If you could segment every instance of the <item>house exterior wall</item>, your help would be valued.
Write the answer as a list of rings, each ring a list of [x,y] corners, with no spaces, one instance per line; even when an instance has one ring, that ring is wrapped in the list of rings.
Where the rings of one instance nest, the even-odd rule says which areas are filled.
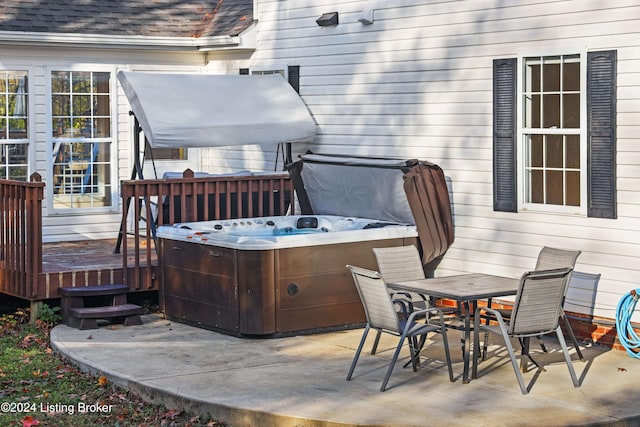
[[[25,69],[29,71],[29,116],[31,140],[29,174],[36,172],[40,174],[47,185],[43,207],[43,241],[48,242],[90,239],[115,238],[120,226],[122,202],[119,196],[119,181],[131,178],[133,159],[133,119],[129,114],[130,108],[128,101],[117,80],[116,73],[120,70],[197,73],[205,72],[207,59],[215,60],[219,70],[249,54],[235,54],[223,52],[196,53],[174,52],[162,52],[153,50],[99,49],[51,47],[0,46],[0,69]],[[112,183],[116,192],[112,208],[76,209],[62,211],[51,209],[52,185],[47,182],[51,176],[51,150],[52,144],[50,128],[51,100],[50,95],[50,70],[111,71],[112,115]],[[196,149],[189,153],[189,161],[156,161],[156,169],[159,175],[165,170],[180,171],[189,168],[197,170],[205,168]],[[152,178],[154,174],[152,166],[148,162],[145,166],[145,177]]]
[[[640,250],[640,140],[638,136],[640,85],[640,7],[636,1],[622,0],[610,3],[595,1],[526,1],[506,2],[491,0],[445,1],[403,0],[392,1],[258,0],[254,14],[258,18],[257,49],[250,62],[251,69],[281,68],[290,65],[300,65],[300,92],[318,125],[318,137],[310,149],[325,153],[424,159],[441,165],[450,181],[455,221],[455,242],[436,271],[437,276],[473,271],[515,276],[533,267],[541,246],[582,249],[575,271],[601,275],[597,283],[588,275],[571,283],[566,310],[589,317],[615,318],[615,307],[622,296],[638,286]],[[494,59],[523,56],[596,51],[617,50],[617,219],[590,218],[582,215],[521,210],[515,213],[493,211],[492,64]],[[314,22],[322,13],[339,11],[339,26],[321,27]],[[357,22],[363,10],[374,9],[374,22],[370,26]]]

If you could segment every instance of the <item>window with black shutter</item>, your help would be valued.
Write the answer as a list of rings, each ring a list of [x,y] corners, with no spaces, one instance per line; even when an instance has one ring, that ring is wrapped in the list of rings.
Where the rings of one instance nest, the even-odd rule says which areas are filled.
[[[522,87],[517,87],[518,60],[514,58],[494,60],[494,211],[516,212],[518,208],[566,213],[584,213],[592,217],[616,218],[615,173],[616,51],[589,52],[584,58],[577,54],[546,56],[529,56],[521,59]],[[586,66],[586,83],[581,71]],[[517,122],[517,113],[521,118],[520,128]],[[582,116],[586,108],[586,121]]]

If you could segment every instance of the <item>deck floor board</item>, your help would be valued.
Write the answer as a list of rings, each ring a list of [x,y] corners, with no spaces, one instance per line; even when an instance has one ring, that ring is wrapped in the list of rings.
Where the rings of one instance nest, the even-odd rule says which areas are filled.
[[[68,242],[43,243],[43,272],[48,273],[83,270],[114,269],[122,268],[122,253],[113,253],[116,246],[116,239],[106,239],[102,240],[87,240]],[[135,255],[133,245],[133,239],[127,239],[130,243],[127,249],[128,266],[135,266]],[[152,265],[157,265],[157,259],[155,248],[151,247],[151,259]],[[141,247],[142,254],[140,258],[141,265],[144,265],[146,257],[144,253],[146,246]]]

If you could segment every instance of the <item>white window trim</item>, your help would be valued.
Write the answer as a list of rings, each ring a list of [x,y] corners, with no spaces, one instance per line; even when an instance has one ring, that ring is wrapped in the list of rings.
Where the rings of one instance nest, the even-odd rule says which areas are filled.
[[[52,215],[81,215],[93,213],[109,213],[120,212],[118,163],[117,130],[117,107],[118,101],[116,79],[116,68],[112,66],[85,64],[79,64],[70,66],[58,65],[47,66],[45,70],[46,86],[46,143],[47,147],[46,182],[52,182],[53,172],[53,163],[51,159],[53,155],[53,138],[51,133],[52,125],[52,109],[51,105],[52,95],[51,77],[52,71],[95,72],[110,72],[110,109],[111,137],[104,139],[95,139],[95,141],[111,141],[110,148],[110,158],[111,194],[112,206],[92,207],[63,208],[55,207],[54,200],[54,190],[53,185],[47,185],[45,201],[47,212]]]
[[[516,158],[518,191],[518,211],[527,212],[546,213],[587,216],[587,184],[587,145],[587,48],[573,48],[520,52],[517,57],[516,122],[517,127],[516,140],[517,154]],[[579,133],[580,137],[580,206],[567,206],[529,203],[525,202],[527,189],[524,169],[526,164],[526,154],[524,139],[523,113],[524,109],[523,93],[524,75],[524,59],[528,57],[542,57],[568,55],[575,55],[580,54],[580,121],[581,125]]]

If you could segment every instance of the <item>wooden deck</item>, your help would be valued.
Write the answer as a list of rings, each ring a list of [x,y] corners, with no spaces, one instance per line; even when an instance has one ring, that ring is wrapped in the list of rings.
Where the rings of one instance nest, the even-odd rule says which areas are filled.
[[[195,177],[192,171],[186,170],[181,178],[162,180],[133,180],[121,182],[122,218],[128,218],[130,212],[135,219],[144,217],[143,206],[151,206],[156,200],[162,200],[162,208],[153,222],[134,221],[133,229],[127,230],[127,221],[122,222],[123,241],[120,253],[115,254],[117,232],[113,239],[76,241],[57,243],[43,243],[42,222],[42,204],[45,184],[39,174],[32,174],[28,182],[0,179],[0,244],[0,293],[36,302],[61,297],[60,289],[70,287],[93,286],[109,284],[127,284],[132,292],[159,290],[160,275],[151,224],[159,226],[183,222],[293,214],[293,184],[288,175],[283,173],[229,176]]]
[[[43,243],[43,272],[48,273],[54,273],[70,271],[81,271],[107,269],[121,269],[123,265],[122,254],[113,252],[116,246],[116,239],[94,240],[87,240],[71,242],[47,243]],[[135,263],[133,239],[126,239],[129,244],[127,253],[128,265],[132,267]],[[157,257],[155,252],[155,248],[152,248],[152,257],[151,261],[152,265],[157,265]],[[142,240],[140,245],[146,250],[146,241]]]
[[[136,257],[132,239],[125,239],[128,243],[127,258],[127,272],[123,268],[122,253],[113,253],[116,246],[116,238],[103,240],[89,240],[43,244],[43,268],[42,277],[39,281],[40,293],[46,295],[46,298],[60,298],[59,289],[65,287],[91,286],[109,284],[126,283],[125,274],[129,277],[136,268],[136,260],[139,266],[146,267],[146,257]],[[152,247],[150,252],[151,272],[152,276],[156,271],[157,259],[155,248]],[[132,291],[158,290],[156,284],[150,288],[132,286]],[[146,253],[146,244],[143,243],[141,250]],[[150,280],[155,282],[155,277]]]

